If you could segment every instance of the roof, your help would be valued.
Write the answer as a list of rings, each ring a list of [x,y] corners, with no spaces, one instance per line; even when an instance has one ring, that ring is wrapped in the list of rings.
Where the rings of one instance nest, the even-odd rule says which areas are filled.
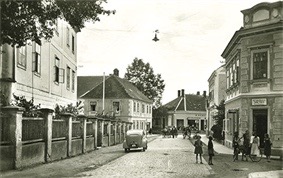
[[[78,76],[77,79],[77,96],[78,98],[95,87],[101,83],[103,82],[103,76]],[[105,80],[106,79],[110,76],[105,76]]]
[[[205,97],[201,96],[203,95],[186,94],[185,97],[180,96],[166,104],[163,106],[165,107],[170,111],[206,111],[205,104]]]
[[[105,77],[105,99],[118,99],[116,98],[123,99],[134,99],[142,101],[149,103],[154,103],[149,99],[139,90],[131,83],[128,80],[120,78],[114,75],[109,76]],[[78,97],[81,98],[102,98],[103,94],[103,77],[101,76],[94,76],[90,77],[78,77]]]

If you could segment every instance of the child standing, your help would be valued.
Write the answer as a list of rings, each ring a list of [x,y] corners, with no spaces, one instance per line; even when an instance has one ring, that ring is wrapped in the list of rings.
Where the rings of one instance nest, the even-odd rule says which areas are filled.
[[[213,140],[212,136],[209,136],[208,147],[209,162],[208,164],[211,165],[213,165],[212,160],[213,155],[214,157],[214,151],[213,144],[212,140]]]
[[[194,144],[195,148],[194,152],[196,155],[196,163],[198,163],[198,154],[200,158],[200,164],[204,164],[202,162],[202,153],[203,155],[202,144],[203,146],[201,139],[200,141],[201,137],[202,136],[197,136],[197,139]]]
[[[266,156],[268,162],[270,162],[271,148],[272,144],[269,137],[269,134],[265,134],[264,137],[264,153]]]

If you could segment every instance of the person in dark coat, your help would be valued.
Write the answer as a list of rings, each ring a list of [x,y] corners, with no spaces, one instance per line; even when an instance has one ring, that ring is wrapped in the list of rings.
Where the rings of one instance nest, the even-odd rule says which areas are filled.
[[[213,144],[212,140],[213,140],[212,136],[209,136],[208,147],[209,162],[208,164],[211,165],[213,165],[212,160],[213,155],[214,157],[214,151]]]
[[[197,136],[197,139],[194,144],[195,148],[194,152],[196,155],[196,163],[198,163],[198,154],[200,158],[200,164],[204,164],[202,162],[202,156],[203,152],[202,148],[203,144],[201,140],[200,141],[201,137],[202,136]]]
[[[246,131],[243,135],[243,148],[242,157],[242,162],[245,156],[246,160],[247,162],[248,160],[247,156],[250,154],[250,139],[249,132],[247,129]]]
[[[266,156],[268,162],[270,162],[271,149],[272,143],[269,137],[269,134],[265,134],[264,137],[264,153]]]
[[[233,160],[233,161],[238,160],[239,148],[239,141],[238,132],[235,132],[233,137],[233,141],[232,144],[234,149]]]

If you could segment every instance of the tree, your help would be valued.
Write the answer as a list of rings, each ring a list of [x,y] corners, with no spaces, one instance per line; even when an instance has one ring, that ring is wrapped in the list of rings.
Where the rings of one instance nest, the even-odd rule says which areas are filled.
[[[220,104],[217,106],[216,104],[215,107],[217,109],[217,113],[213,118],[216,122],[216,124],[212,126],[211,130],[213,131],[213,137],[219,140],[223,139],[222,138],[223,122],[223,121],[225,118],[225,101],[223,100],[221,100]]]
[[[41,38],[49,40],[53,37],[53,33],[56,27],[55,25],[58,18],[64,19],[75,29],[79,31],[83,28],[86,21],[90,21],[94,22],[100,20],[98,16],[101,15],[106,15],[114,14],[116,10],[105,10],[102,6],[103,3],[107,3],[107,0],[36,0],[1,0],[0,4],[1,22],[1,32],[0,45],[7,44],[18,47],[26,45],[28,41],[34,41],[41,45]]]
[[[158,108],[161,104],[162,93],[163,93],[165,87],[164,80],[163,81],[160,74],[155,75],[153,69],[150,65],[149,63],[144,63],[142,59],[135,58],[131,65],[128,66],[127,71],[125,74],[125,79],[129,80],[132,84],[133,84],[146,96],[151,100],[153,101],[153,107]]]
[[[216,120],[216,124],[220,126],[222,129],[223,127],[223,121],[225,118],[225,100],[221,100],[220,104],[217,106],[216,104],[215,106],[217,110],[217,114],[214,116],[213,117],[214,120]]]

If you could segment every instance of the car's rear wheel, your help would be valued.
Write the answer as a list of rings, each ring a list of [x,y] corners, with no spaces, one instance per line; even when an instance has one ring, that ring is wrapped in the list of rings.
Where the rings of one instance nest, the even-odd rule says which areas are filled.
[[[127,153],[131,150],[129,148],[125,148],[125,152]]]

